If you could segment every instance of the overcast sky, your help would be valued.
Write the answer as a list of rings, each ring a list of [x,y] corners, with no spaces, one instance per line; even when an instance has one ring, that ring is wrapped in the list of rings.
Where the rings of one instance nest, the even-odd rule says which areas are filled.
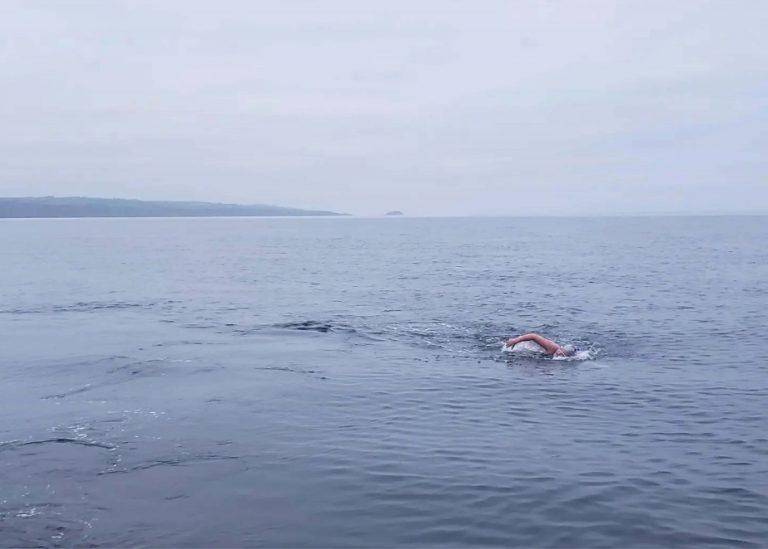
[[[671,211],[768,211],[768,1],[751,1],[424,1],[226,1],[1,1],[0,10],[0,196],[69,195],[262,203],[376,215],[395,208],[416,215],[578,214]]]

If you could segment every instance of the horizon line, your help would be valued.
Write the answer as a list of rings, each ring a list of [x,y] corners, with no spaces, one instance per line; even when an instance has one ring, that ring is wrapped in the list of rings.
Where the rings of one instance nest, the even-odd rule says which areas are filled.
[[[404,212],[402,215],[392,216],[385,213],[378,214],[368,213],[364,214],[332,212],[338,214],[333,216],[279,216],[257,216],[278,218],[284,217],[363,218],[504,218],[510,217],[521,218],[574,218],[627,217],[731,217],[768,216],[768,210],[709,210],[685,211],[675,210],[647,211],[592,212],[572,213],[565,214],[561,213],[459,213],[408,214]],[[189,203],[235,206],[259,206],[310,211],[331,211],[318,207],[277,206],[273,204],[249,202],[213,202],[205,200],[155,199],[75,195],[23,195],[9,196],[0,196],[0,200],[5,199],[36,199],[53,198],[62,199],[73,198],[103,200],[120,200],[146,202]],[[152,218],[192,218],[219,217],[223,218],[234,217],[254,217],[256,216],[92,216],[75,218],[74,219],[119,217]],[[15,218],[19,219],[35,219],[33,218]],[[47,219],[56,219],[55,216]]]

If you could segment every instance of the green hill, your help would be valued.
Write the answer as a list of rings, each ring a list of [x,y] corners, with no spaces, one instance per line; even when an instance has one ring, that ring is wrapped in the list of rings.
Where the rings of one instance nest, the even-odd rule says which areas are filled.
[[[169,201],[151,201],[78,197],[34,197],[4,198],[0,197],[0,218],[59,218],[82,217],[206,217],[229,216],[333,216],[346,215],[328,211],[319,211],[264,205],[246,205],[199,202]]]

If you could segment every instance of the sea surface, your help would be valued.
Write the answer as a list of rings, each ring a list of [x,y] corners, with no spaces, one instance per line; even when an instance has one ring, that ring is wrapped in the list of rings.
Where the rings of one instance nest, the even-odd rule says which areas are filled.
[[[766,547],[768,535],[768,217],[637,217],[633,218],[499,218],[459,219],[265,218],[0,220],[0,546],[153,546],[374,547],[391,546],[648,547]],[[501,339],[530,331],[579,347],[583,360],[562,361],[501,351]]]

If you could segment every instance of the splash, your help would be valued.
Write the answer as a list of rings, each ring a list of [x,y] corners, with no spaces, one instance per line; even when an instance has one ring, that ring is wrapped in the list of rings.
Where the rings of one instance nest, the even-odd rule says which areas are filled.
[[[573,355],[569,356],[553,356],[551,360],[566,361],[582,361],[591,360],[595,359],[597,355],[597,350],[591,349],[576,351]]]
[[[542,357],[545,355],[544,350],[540,345],[532,341],[523,341],[510,348],[505,342],[502,346],[501,351],[505,353],[513,353],[522,355]],[[563,361],[583,361],[596,359],[598,354],[598,349],[590,345],[589,349],[577,350],[572,356],[546,356],[552,360]]]

